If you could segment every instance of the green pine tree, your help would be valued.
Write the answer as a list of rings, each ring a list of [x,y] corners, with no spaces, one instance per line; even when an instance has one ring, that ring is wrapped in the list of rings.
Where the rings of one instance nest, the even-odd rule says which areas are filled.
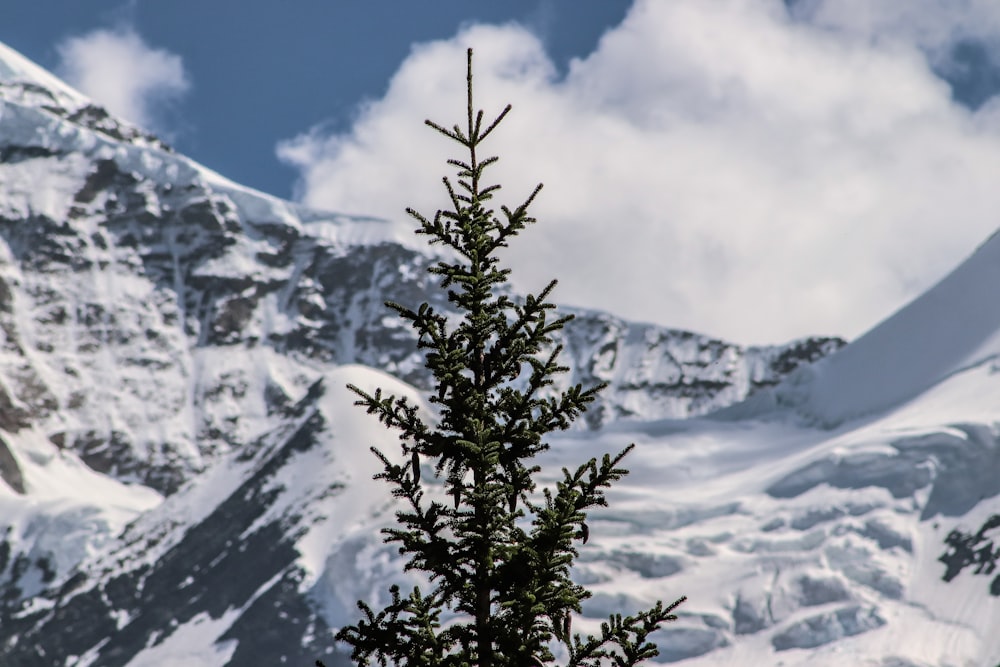
[[[398,525],[382,532],[409,559],[405,568],[427,573],[431,590],[391,588],[391,602],[380,612],[359,601],[363,619],[339,631],[337,638],[353,647],[352,659],[363,665],[517,667],[554,663],[553,649],[561,643],[569,666],[594,666],[608,662],[627,667],[658,654],[648,635],[674,617],[673,612],[686,598],[626,617],[615,615],[602,625],[601,635],[584,637],[572,632],[570,620],[590,593],[569,578],[578,544],[588,540],[587,509],[606,504],[604,490],[628,472],[618,465],[632,446],[616,455],[590,460],[572,472],[564,468],[561,483],[536,495],[534,457],[547,449],[544,435],[570,426],[602,387],[585,389],[578,385],[558,394],[551,389],[554,376],[568,369],[560,365],[553,335],[571,318],[550,316],[554,306],[547,301],[556,281],[519,301],[508,296],[509,269],[500,267],[495,253],[533,221],[527,212],[541,185],[516,209],[488,207],[500,185],[484,185],[483,171],[498,158],[480,156],[480,147],[509,111],[509,105],[487,126],[482,111],[473,112],[472,49],[468,51],[466,127],[427,124],[466,149],[463,158],[448,160],[458,171],[456,180],[443,179],[451,205],[430,219],[408,208],[419,224],[418,232],[451,249],[453,259],[432,267],[460,320],[424,304],[415,311],[394,303],[386,304],[414,328],[435,383],[430,400],[438,407],[435,423],[427,423],[407,400],[349,387],[362,398],[357,402],[400,436],[404,464],[373,448],[385,469],[380,475],[405,506],[396,514]],[[447,495],[430,499],[421,477],[421,462],[432,463]]]

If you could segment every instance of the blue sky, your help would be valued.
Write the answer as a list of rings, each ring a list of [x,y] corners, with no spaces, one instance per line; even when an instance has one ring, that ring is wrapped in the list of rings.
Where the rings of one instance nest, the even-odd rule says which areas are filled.
[[[41,0],[7,4],[0,22],[0,39],[64,78],[112,110],[160,134],[181,151],[238,182],[326,209],[398,218],[408,204],[431,213],[442,202],[438,186],[447,147],[421,125],[426,116],[451,125],[460,116],[465,46],[476,48],[480,101],[489,109],[511,101],[516,108],[494,147],[503,157],[495,172],[513,201],[540,180],[547,185],[534,210],[541,223],[509,252],[518,288],[535,289],[553,275],[560,278],[559,300],[751,343],[776,342],[811,333],[856,336],[931,285],[972,251],[1000,223],[1000,8],[994,0],[633,0],[520,0],[503,3],[305,0],[284,4],[227,0],[136,0],[129,2]]]
[[[161,100],[152,120],[179,150],[236,181],[282,197],[291,197],[296,171],[275,157],[275,143],[320,123],[330,129],[347,129],[360,101],[380,96],[414,43],[452,37],[461,25],[471,22],[521,22],[543,37],[550,55],[563,68],[571,57],[589,54],[603,31],[621,20],[630,4],[625,0],[513,0],[495,3],[452,0],[417,2],[398,0],[355,1],[299,0],[283,4],[242,0],[184,0],[124,2],[120,0],[40,0],[6,3],[0,22],[0,40],[48,69],[61,69],[60,43],[102,30],[136,33],[147,46],[180,56],[187,85],[184,91]]]

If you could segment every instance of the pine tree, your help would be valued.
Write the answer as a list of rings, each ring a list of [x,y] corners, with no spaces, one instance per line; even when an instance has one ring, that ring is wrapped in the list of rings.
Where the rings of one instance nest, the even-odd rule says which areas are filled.
[[[451,205],[429,219],[409,208],[421,234],[453,251],[431,268],[460,319],[423,304],[416,311],[392,302],[386,304],[414,328],[435,383],[430,400],[437,408],[434,423],[426,421],[411,402],[375,391],[373,396],[351,385],[366,410],[400,435],[402,464],[373,447],[385,470],[379,474],[405,506],[397,514],[398,527],[384,529],[385,541],[398,544],[408,569],[425,572],[433,589],[426,592],[417,587],[405,595],[394,585],[388,606],[377,612],[361,601],[362,620],[339,631],[337,638],[353,647],[352,659],[363,665],[521,667],[554,663],[553,648],[562,644],[567,665],[589,667],[608,662],[627,667],[658,654],[648,635],[669,620],[685,598],[626,617],[615,615],[602,625],[601,635],[582,637],[571,630],[571,617],[590,594],[569,578],[578,544],[588,541],[587,509],[606,504],[605,490],[628,472],[619,465],[632,446],[615,455],[588,461],[574,471],[564,468],[554,491],[547,488],[538,497],[534,479],[541,470],[531,459],[547,449],[544,435],[570,426],[602,387],[553,390],[553,377],[567,369],[558,363],[559,348],[552,337],[571,317],[552,317],[553,305],[547,300],[557,282],[553,280],[539,294],[513,300],[508,289],[509,269],[500,267],[496,252],[533,221],[527,209],[541,189],[540,184],[520,207],[492,210],[488,205],[501,186],[484,184],[483,173],[497,158],[480,158],[480,147],[511,109],[510,104],[487,126],[482,111],[473,112],[471,48],[468,52],[466,123],[449,129],[428,120],[427,125],[464,147],[465,157],[447,161],[458,170],[456,180],[443,179]],[[431,464],[447,495],[430,493],[421,477],[421,463]]]

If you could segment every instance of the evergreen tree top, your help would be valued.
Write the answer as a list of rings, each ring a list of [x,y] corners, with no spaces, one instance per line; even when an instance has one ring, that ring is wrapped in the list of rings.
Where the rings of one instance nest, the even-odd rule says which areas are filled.
[[[554,664],[556,646],[562,645],[567,665],[589,667],[608,662],[627,667],[658,654],[648,635],[670,619],[683,598],[625,618],[617,614],[604,623],[599,637],[582,637],[571,632],[571,618],[590,594],[569,577],[579,544],[588,541],[587,510],[606,504],[605,490],[628,472],[618,465],[630,449],[562,471],[563,479],[538,495],[535,479],[541,469],[532,459],[547,449],[546,434],[569,427],[603,387],[553,389],[553,378],[568,369],[557,362],[561,350],[552,337],[571,318],[553,316],[554,305],[548,301],[554,280],[538,293],[516,301],[508,296],[510,269],[501,266],[496,252],[534,221],[527,210],[543,186],[539,185],[515,208],[490,206],[501,186],[484,182],[484,171],[499,159],[480,155],[481,146],[511,110],[509,104],[489,124],[473,104],[472,49],[468,49],[466,123],[448,128],[428,120],[428,125],[465,149],[463,157],[447,161],[457,172],[455,179],[443,178],[449,206],[429,218],[407,209],[431,244],[443,244],[456,252],[431,267],[458,318],[424,303],[414,310],[396,303],[386,303],[415,330],[434,383],[430,398],[438,413],[429,424],[406,399],[367,393],[351,385],[366,410],[400,435],[401,462],[373,448],[384,469],[377,477],[386,481],[403,506],[396,514],[397,526],[384,529],[385,541],[397,544],[408,569],[424,572],[432,587],[425,592],[416,587],[406,595],[393,586],[389,606],[378,612],[359,601],[363,619],[336,635],[353,648],[352,658],[363,665],[517,666]],[[422,464],[431,464],[446,494],[430,493],[421,476]]]

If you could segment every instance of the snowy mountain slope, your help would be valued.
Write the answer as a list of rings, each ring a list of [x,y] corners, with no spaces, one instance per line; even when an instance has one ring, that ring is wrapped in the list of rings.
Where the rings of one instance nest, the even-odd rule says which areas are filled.
[[[683,558],[683,536],[693,532],[719,559],[699,552],[698,566],[678,568],[678,586],[701,582],[692,596],[696,603],[716,596],[718,606],[709,611],[730,623],[721,629],[704,620],[688,630],[704,639],[704,657],[684,664],[765,664],[994,665],[1000,663],[1000,597],[991,567],[963,572],[952,583],[943,583],[945,538],[956,526],[971,534],[1000,511],[1000,384],[996,365],[1000,316],[994,294],[1000,282],[1000,241],[995,234],[937,285],[843,349],[737,404],[714,413],[712,420],[650,423],[651,446],[640,450],[642,476],[667,480],[670,497],[654,504],[677,511],[678,504],[695,516],[721,512],[725,519],[697,520],[693,529],[663,530],[663,551]],[[651,485],[634,494],[645,503],[659,491]],[[749,559],[741,568],[734,551]],[[714,560],[704,577],[697,570]],[[651,453],[659,441],[665,448]]]
[[[862,665],[874,667],[991,666],[1000,663],[1000,598],[990,594],[989,578],[965,572],[949,583],[943,582],[945,538],[956,525],[972,532],[1000,510],[1000,418],[997,378],[987,367],[954,376],[900,406],[829,430],[806,425],[773,412],[767,419],[739,421],[704,418],[619,423],[594,432],[570,432],[555,438],[543,461],[550,483],[558,477],[558,468],[637,443],[626,464],[633,472],[609,495],[610,507],[591,514],[591,541],[583,550],[573,576],[594,592],[573,628],[595,631],[607,614],[640,610],[656,601],[688,596],[679,620],[658,633],[662,662],[689,665]],[[354,618],[345,598],[385,599],[385,586],[400,579],[400,564],[374,533],[385,517],[352,538],[331,541],[326,580],[356,583],[320,587],[314,594],[325,601],[326,618],[333,626]]]
[[[290,409],[280,425],[240,453],[232,453],[158,505],[144,512],[125,527],[116,543],[82,560],[64,576],[56,575],[19,605],[3,605],[0,622],[8,638],[0,650],[2,664],[35,665],[68,664],[124,665],[311,664],[315,657],[330,654],[333,645],[328,626],[303,595],[323,575],[325,546],[380,515],[389,504],[371,480],[376,461],[364,447],[355,446],[358,438],[388,448],[395,440],[391,433],[370,430],[365,413],[356,410],[344,386],[347,382],[409,391],[390,377],[357,365],[338,368],[313,385],[301,401]]]
[[[407,225],[317,212],[242,187],[174,152],[157,138],[115,118],[49,74],[0,44],[0,665],[213,665],[306,660],[331,650],[329,627],[353,610],[353,598],[380,590],[394,563],[377,539],[382,489],[371,485],[367,445],[385,441],[386,433],[353,408],[342,390],[344,381],[394,383],[373,367],[406,380],[416,392],[428,386],[412,334],[381,305],[387,299],[414,305],[428,298],[441,308],[447,303],[429,287],[426,268],[436,258],[415,241]],[[819,338],[749,349],[692,333],[627,322],[601,312],[579,311],[564,336],[569,381],[611,384],[587,420],[592,429],[619,422],[698,415],[729,404],[842,346],[838,339]]]
[[[971,374],[868,421],[846,424],[834,431],[817,430],[779,419],[752,422],[655,422],[639,432],[628,430],[584,443],[590,449],[635,440],[639,446],[631,464],[635,472],[604,514],[607,521],[583,576],[601,582],[596,588],[612,606],[619,600],[645,601],[685,594],[691,599],[683,619],[662,634],[663,644],[680,657],[702,654],[684,665],[996,665],[1000,659],[1000,599],[989,595],[989,580],[966,572],[949,585],[942,582],[944,538],[955,525],[974,530],[991,514],[1000,512],[998,477],[1000,466],[996,408],[987,414],[984,403],[965,405],[964,398],[989,387],[982,375]],[[553,455],[561,458],[580,443],[569,440]],[[646,569],[658,562],[659,572]]]
[[[756,409],[768,410],[775,405],[791,405],[806,418],[828,426],[898,405],[956,374],[984,365],[992,365],[1000,353],[1000,310],[993,306],[997,287],[1000,283],[1000,234],[994,234],[965,261],[937,284],[838,353],[811,367],[793,374],[777,387],[761,393],[732,414],[749,415]]]

